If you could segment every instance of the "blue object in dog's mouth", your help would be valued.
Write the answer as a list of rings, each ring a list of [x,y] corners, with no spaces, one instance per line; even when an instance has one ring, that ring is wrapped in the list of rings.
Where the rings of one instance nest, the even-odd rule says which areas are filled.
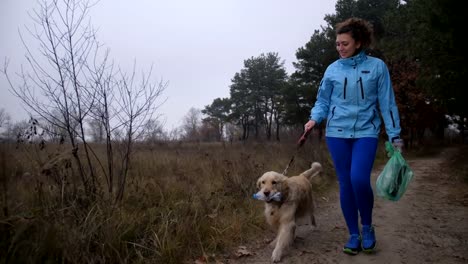
[[[267,202],[278,201],[278,202],[281,201],[282,197],[282,196],[280,192],[277,192],[267,197],[268,196],[265,196],[263,192],[260,191],[254,194],[253,193],[253,198],[257,200],[262,200]]]

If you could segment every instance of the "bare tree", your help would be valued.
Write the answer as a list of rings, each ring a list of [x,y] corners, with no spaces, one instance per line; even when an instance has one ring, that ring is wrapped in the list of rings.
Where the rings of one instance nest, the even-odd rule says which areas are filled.
[[[58,1],[54,0],[49,2],[45,1],[39,2],[39,9],[34,11],[31,17],[36,25],[32,28],[26,28],[30,35],[39,45],[38,53],[32,50],[20,32],[20,36],[27,53],[26,58],[28,62],[29,70],[22,69],[19,75],[22,80],[22,84],[14,86],[7,72],[7,61],[4,71],[15,95],[34,113],[48,122],[66,131],[72,145],[73,153],[83,185],[87,193],[96,191],[96,179],[85,138],[84,121],[93,104],[94,92],[91,85],[87,82],[86,67],[90,55],[94,55],[99,46],[95,37],[95,32],[90,23],[85,21],[91,4],[87,1],[71,0]],[[85,159],[89,165],[87,170],[78,152],[80,141],[84,143]]]
[[[164,124],[153,118],[154,119],[149,119],[144,126],[144,141],[152,143],[159,141],[162,141],[167,140],[167,136],[163,128]]]
[[[211,120],[209,121],[205,119],[203,119],[199,128],[199,136],[200,140],[205,142],[212,141],[221,141],[222,135],[220,135],[220,131],[219,128],[220,126],[217,120]]]
[[[148,122],[152,121],[156,122],[159,116],[154,114],[162,103],[166,100],[156,102],[160,97],[168,84],[161,81],[157,82],[152,82],[152,68],[146,73],[142,73],[140,79],[136,75],[136,63],[134,63],[132,74],[129,76],[122,69],[114,70],[114,64],[108,62],[108,56],[109,52],[107,49],[103,61],[94,61],[92,65],[88,65],[88,69],[90,73],[90,82],[95,85],[95,102],[90,112],[91,122],[96,131],[102,132],[105,138],[107,167],[100,164],[103,169],[110,194],[114,193],[114,178],[117,177],[117,186],[116,201],[120,201],[123,197],[127,177],[130,165],[134,141],[140,139],[144,132]],[[115,163],[116,156],[114,142],[116,141],[121,142],[120,147],[120,163]],[[119,172],[116,172],[116,168],[119,168]]]
[[[123,72],[119,70],[119,78],[117,84],[119,98],[117,101],[120,108],[116,115],[125,132],[125,137],[123,143],[123,148],[121,164],[121,171],[118,176],[118,187],[116,199],[119,202],[123,197],[127,177],[131,162],[131,155],[133,151],[133,145],[135,140],[141,138],[144,132],[145,125],[153,116],[160,104],[156,104],[156,99],[159,98],[166,87],[166,84],[161,82],[155,83],[151,83],[152,71],[151,69],[148,74],[142,73],[138,84],[136,76],[136,65],[134,65],[132,74],[128,76]]]
[[[4,127],[6,124],[10,122],[11,118],[10,114],[3,108],[0,108],[0,127]]]
[[[168,136],[168,140],[171,141],[177,141],[182,139],[183,131],[184,130],[180,127],[175,127],[170,130],[169,129]]]
[[[115,173],[114,152],[112,147],[113,133],[120,130],[125,134],[124,149],[119,176],[117,200],[122,199],[132,151],[132,144],[141,132],[143,125],[152,115],[157,108],[156,101],[165,88],[165,84],[152,82],[150,73],[142,76],[141,83],[135,84],[139,79],[135,77],[135,66],[132,74],[128,76],[121,70],[115,71],[113,63],[109,63],[109,50],[102,52],[102,48],[96,37],[96,33],[87,17],[92,4],[86,0],[41,0],[39,7],[31,16],[36,25],[32,28],[26,28],[29,35],[40,45],[37,53],[20,32],[20,36],[27,53],[28,69],[22,69],[18,75],[21,80],[20,85],[14,85],[8,71],[8,61],[6,61],[3,71],[15,95],[35,114],[59,130],[66,132],[81,181],[87,194],[95,194],[100,185],[97,171],[99,167],[105,178],[109,193],[113,193],[113,178]],[[88,143],[87,127],[90,123],[95,124],[105,133],[107,149],[107,166]]]
[[[115,76],[113,63],[108,64],[108,58],[109,50],[107,50],[104,57],[104,60],[100,61],[94,61],[92,65],[88,68],[91,73],[91,79],[94,84],[97,93],[96,97],[97,99],[95,104],[91,111],[91,121],[100,126],[104,130],[106,150],[107,166],[102,166],[108,189],[109,194],[113,194],[114,176],[115,172],[114,167],[114,157],[113,138],[119,138],[120,130],[118,127],[114,128],[110,125],[113,121],[114,113],[118,112],[118,110],[113,108],[112,102],[114,101],[114,76]]]
[[[18,121],[9,123],[5,128],[7,130],[4,132],[5,138],[6,138],[10,140],[21,140],[21,137],[24,132],[29,126],[27,120],[21,120],[23,121]]]
[[[199,129],[201,126],[201,118],[202,114],[200,109],[198,109],[191,107],[185,117],[183,118],[183,122],[182,126],[184,133],[184,138],[187,140],[199,140]]]
[[[89,133],[93,141],[97,143],[103,143],[104,139],[104,135],[105,133],[103,124],[98,120],[94,119],[90,119],[90,121],[88,121],[89,129]]]

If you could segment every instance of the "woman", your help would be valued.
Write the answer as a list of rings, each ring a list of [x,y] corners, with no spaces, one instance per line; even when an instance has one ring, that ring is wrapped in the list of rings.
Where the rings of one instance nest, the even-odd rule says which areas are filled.
[[[372,214],[374,199],[370,178],[372,169],[376,154],[381,123],[380,113],[384,121],[386,133],[391,141],[401,147],[399,115],[387,66],[382,60],[365,54],[365,49],[370,46],[373,32],[369,22],[358,18],[350,18],[337,25],[336,32],[336,48],[339,54],[340,58],[328,66],[321,82],[315,104],[311,110],[310,120],[304,125],[307,132],[316,125],[326,119],[326,142],[332,158],[339,182],[340,190],[340,203],[350,236],[343,249],[345,253],[355,255],[362,250],[369,253],[375,249],[376,243],[375,231],[372,222]],[[361,221],[361,230],[359,226],[359,216]]]

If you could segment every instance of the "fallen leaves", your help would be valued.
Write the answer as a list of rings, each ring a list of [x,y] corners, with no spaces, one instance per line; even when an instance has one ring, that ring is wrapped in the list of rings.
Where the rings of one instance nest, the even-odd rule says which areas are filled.
[[[251,251],[248,250],[246,246],[239,246],[235,254],[237,256],[235,257],[241,258],[239,257],[249,256],[253,255]]]

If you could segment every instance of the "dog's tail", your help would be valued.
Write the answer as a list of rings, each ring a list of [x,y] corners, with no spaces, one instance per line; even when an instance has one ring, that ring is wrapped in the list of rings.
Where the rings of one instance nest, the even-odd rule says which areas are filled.
[[[318,162],[313,162],[310,169],[300,174],[303,176],[304,176],[309,179],[309,180],[318,175],[319,175],[322,170],[322,165]]]

